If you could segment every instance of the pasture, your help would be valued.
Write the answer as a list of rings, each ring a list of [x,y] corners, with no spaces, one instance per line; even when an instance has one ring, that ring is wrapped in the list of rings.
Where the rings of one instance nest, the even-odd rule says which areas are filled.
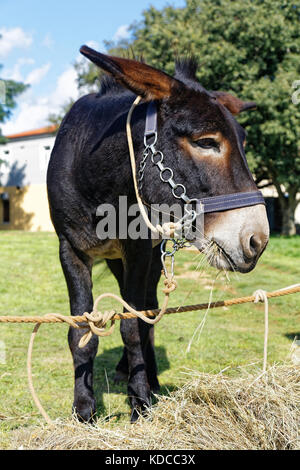
[[[220,308],[208,312],[202,332],[195,335],[188,352],[188,344],[206,312],[181,313],[165,317],[156,327],[156,347],[161,393],[166,394],[184,383],[190,371],[217,373],[223,370],[230,376],[239,376],[241,367],[258,368],[262,361],[264,321],[263,305],[246,304],[229,308]],[[51,312],[69,313],[67,290],[58,258],[58,243],[55,233],[2,232],[0,247],[0,275],[1,315],[35,315]],[[175,271],[178,287],[171,297],[170,306],[207,302],[213,285],[212,301],[239,296],[250,295],[257,289],[275,290],[300,281],[300,237],[271,237],[268,248],[259,261],[257,268],[249,274],[229,274],[230,281],[221,273],[215,281],[216,271],[207,266],[196,252],[187,250],[178,253],[175,262]],[[33,404],[27,387],[26,366],[26,354],[32,325],[12,325],[0,324],[0,340],[5,347],[6,363],[0,365],[0,448],[9,448],[12,434],[18,429],[37,424],[43,420]],[[33,360],[33,369],[35,386],[44,407],[53,419],[70,417],[73,391],[73,374],[71,357],[67,343],[67,326],[43,325],[36,339]],[[94,383],[99,417],[109,417],[113,427],[129,421],[129,409],[125,384],[115,385],[113,381],[115,367],[121,355],[122,343],[118,328],[111,337],[101,339],[95,365]],[[300,310],[300,296],[298,294],[270,300],[268,364],[290,362],[290,351],[295,336],[300,336],[299,318]],[[94,296],[107,292],[118,293],[117,285],[104,262],[96,265],[93,272]],[[103,309],[112,307],[108,300],[103,303]]]

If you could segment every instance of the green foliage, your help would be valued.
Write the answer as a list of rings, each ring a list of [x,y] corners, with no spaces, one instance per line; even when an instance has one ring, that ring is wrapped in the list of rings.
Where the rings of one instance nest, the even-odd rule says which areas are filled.
[[[300,16],[300,1],[264,0],[245,0],[241,1],[221,0],[187,0],[185,9],[177,9],[168,7],[161,11],[151,8],[144,13],[144,23],[133,27],[135,52],[142,52],[148,62],[172,74],[174,67],[174,55],[194,54],[199,62],[198,78],[206,88],[211,89],[229,91],[246,100],[255,100],[258,105],[257,111],[240,117],[242,124],[246,126],[248,131],[248,152],[252,168],[256,172],[258,177],[266,176],[288,187],[296,185],[300,186],[300,138],[299,129],[300,107],[293,104],[291,99],[293,82],[300,77],[300,64],[299,60],[300,46],[299,24]]]
[[[11,80],[4,80],[5,84],[5,92],[6,90],[5,99],[5,103],[0,103],[0,123],[10,118],[12,110],[16,107],[16,97],[24,91],[26,90],[29,85],[26,85],[22,83]],[[1,128],[0,130],[0,144],[5,142],[5,138],[1,135]],[[2,68],[2,65],[0,65],[0,73]]]

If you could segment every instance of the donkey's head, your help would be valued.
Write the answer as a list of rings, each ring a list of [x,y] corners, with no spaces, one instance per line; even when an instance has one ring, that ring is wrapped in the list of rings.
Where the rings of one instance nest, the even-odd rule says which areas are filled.
[[[214,196],[257,191],[256,185],[248,168],[244,153],[245,137],[246,133],[233,116],[245,110],[255,107],[255,103],[244,102],[228,93],[220,92],[209,92],[200,85],[196,78],[196,64],[192,60],[182,61],[177,64],[175,78],[145,64],[132,60],[107,56],[83,46],[80,51],[97,65],[114,76],[116,80],[133,92],[143,97],[145,101],[156,100],[158,112],[158,134],[157,149],[163,152],[165,165],[172,168],[176,182],[184,185],[190,198],[204,198]],[[205,214],[204,233],[200,233],[195,243],[201,251],[212,245],[218,249],[209,261],[216,267],[247,272],[254,268],[268,241],[269,227],[264,204],[258,204],[253,206]],[[171,205],[176,202],[169,187],[161,183],[157,169],[152,167],[151,171],[147,168],[144,179],[143,198],[149,203],[167,203]]]

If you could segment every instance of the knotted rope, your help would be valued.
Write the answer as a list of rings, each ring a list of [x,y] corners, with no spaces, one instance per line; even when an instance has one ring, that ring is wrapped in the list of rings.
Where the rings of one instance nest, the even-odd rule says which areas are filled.
[[[242,304],[252,302],[256,303],[260,301],[264,302],[265,308],[264,356],[263,357],[263,372],[266,372],[267,362],[268,322],[268,299],[283,296],[300,292],[300,284],[296,284],[288,287],[271,292],[267,292],[263,290],[256,290],[252,296],[230,299],[208,304],[209,303],[198,304],[186,306],[167,308],[170,293],[176,288],[176,283],[174,279],[165,279],[164,283],[165,287],[163,291],[165,293],[165,297],[162,308],[158,309],[142,311],[137,311],[121,298],[114,294],[108,293],[100,295],[96,300],[94,304],[93,311],[90,313],[85,312],[82,316],[77,316],[71,317],[56,313],[50,313],[43,316],[0,316],[0,323],[36,323],[30,339],[27,358],[27,370],[29,386],[34,402],[42,415],[49,424],[53,424],[53,422],[42,406],[34,389],[32,375],[32,352],[35,337],[39,328],[42,323],[65,323],[74,328],[87,328],[88,332],[80,339],[80,347],[84,347],[91,338],[93,334],[100,336],[108,336],[113,333],[115,321],[123,319],[139,318],[150,324],[155,324],[166,314],[200,310],[211,308]],[[98,310],[98,305],[102,299],[108,297],[117,300],[127,311],[123,313],[117,313],[113,310],[102,313]],[[110,327],[107,331],[105,327],[108,322],[112,322]]]
[[[99,296],[95,301],[92,313],[90,314],[86,312],[83,315],[89,327],[89,331],[83,335],[79,343],[79,347],[82,348],[89,342],[93,334],[100,336],[108,336],[112,334],[114,330],[116,312],[113,310],[102,313],[98,310],[98,304],[105,298],[111,298],[117,301],[129,312],[135,317],[139,318],[149,324],[155,324],[159,322],[165,313],[167,308],[170,293],[176,289],[177,285],[176,281],[170,277],[169,277],[164,280],[165,288],[162,290],[165,295],[162,307],[157,315],[152,320],[142,312],[138,311],[132,307],[123,299],[119,296],[111,293],[106,293]],[[107,330],[105,329],[105,325],[111,320],[111,327]]]
[[[101,312],[98,309],[98,304],[105,298],[111,298],[119,302],[133,317],[141,319],[149,324],[155,324],[159,322],[166,311],[170,293],[176,289],[177,283],[171,276],[167,276],[164,282],[164,287],[163,292],[165,295],[162,307],[157,315],[152,319],[148,318],[144,313],[136,310],[132,307],[123,299],[117,295],[110,293],[105,293],[97,297],[94,304],[92,313],[85,312],[81,317],[81,323],[77,323],[74,317],[66,317],[60,314],[47,314],[43,317],[49,322],[64,321],[72,327],[77,328],[88,328],[88,330],[81,338],[79,342],[79,347],[82,348],[86,346],[94,334],[100,337],[110,336],[113,333],[116,319],[116,313],[114,310]],[[38,409],[48,424],[53,425],[53,422],[43,407],[36,393],[33,385],[32,370],[32,355],[34,340],[42,322],[36,324],[30,338],[27,357],[27,372],[29,387],[32,397]],[[109,329],[105,330],[106,324],[110,321],[111,323]],[[83,321],[87,325],[82,325]],[[3,317],[0,317],[1,322]]]

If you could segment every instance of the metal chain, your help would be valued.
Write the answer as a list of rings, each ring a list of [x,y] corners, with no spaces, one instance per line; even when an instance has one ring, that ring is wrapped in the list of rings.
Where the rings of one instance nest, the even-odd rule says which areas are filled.
[[[171,186],[173,198],[182,199],[185,204],[184,208],[185,212],[184,216],[177,223],[180,229],[184,229],[185,235],[188,235],[194,221],[203,208],[200,205],[200,211],[199,213],[192,208],[186,206],[194,202],[198,202],[197,199],[190,199],[187,195],[186,187],[183,184],[174,182],[174,174],[172,168],[163,165],[164,156],[161,151],[156,150],[155,145],[157,141],[157,133],[153,133],[154,141],[150,144],[147,143],[147,137],[144,138],[145,149],[144,150],[138,173],[138,185],[140,194],[143,186],[144,173],[148,157],[151,152],[151,160],[154,165],[158,167],[160,179],[163,183],[167,183]],[[179,188],[180,193],[177,192]]]
[[[174,254],[180,249],[190,245],[186,238],[182,238],[182,230],[183,228],[185,237],[187,237],[192,225],[199,212],[187,206],[198,200],[194,199],[190,199],[187,195],[186,187],[182,184],[175,182],[173,170],[163,164],[164,156],[161,151],[156,150],[155,145],[157,141],[157,132],[151,136],[155,138],[151,144],[147,144],[147,137],[145,136],[144,141],[145,147],[142,159],[139,166],[138,177],[138,187],[140,195],[144,184],[143,183],[145,169],[149,155],[151,154],[151,160],[154,165],[158,167],[160,179],[163,183],[168,183],[171,187],[174,198],[183,200],[185,214],[177,223],[180,233],[181,238],[172,238],[173,246],[172,252],[166,249],[166,239],[161,242],[161,260],[165,276],[168,277],[168,273],[166,265],[166,258],[171,256],[171,279],[173,279],[174,273]],[[200,205],[200,212],[203,209]],[[178,232],[175,231],[175,237]]]
[[[164,239],[166,240],[163,240],[160,247],[161,251],[161,260],[164,273],[167,279],[168,278],[173,279],[174,275],[174,271],[175,253],[180,249],[190,246],[189,242],[184,239],[177,239],[179,240],[172,239],[173,244],[172,248],[172,252],[166,249],[166,244],[168,240]],[[166,265],[166,259],[167,257],[171,257],[171,276],[169,276]]]

